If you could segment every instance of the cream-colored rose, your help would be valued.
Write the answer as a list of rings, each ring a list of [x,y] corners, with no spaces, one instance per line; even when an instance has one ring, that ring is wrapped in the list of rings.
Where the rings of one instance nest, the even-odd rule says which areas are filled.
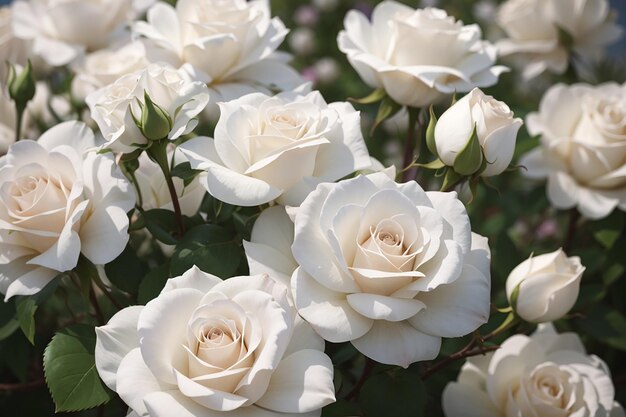
[[[440,159],[448,166],[454,166],[456,158],[465,148],[475,131],[487,164],[481,176],[490,176],[497,175],[504,171],[509,165],[513,156],[518,131],[523,123],[521,119],[514,117],[513,113],[505,103],[484,94],[481,90],[476,88],[458,101],[441,115],[437,122],[434,133],[437,152]]]
[[[199,417],[223,415],[242,417],[319,416],[322,407],[334,401],[333,366],[330,358],[323,353],[324,343],[296,314],[287,297],[287,288],[265,275],[233,277],[223,281],[194,267],[183,275],[169,280],[160,295],[144,306],[133,306],[121,310],[104,326],[96,328],[95,363],[100,376],[109,388],[117,392],[132,411],[132,416],[171,417]]]
[[[95,146],[93,133],[82,122],[65,122],[46,131],[37,141],[21,140],[11,146],[0,167],[0,291],[7,299],[15,295],[30,295],[42,290],[58,273],[74,269],[81,254],[96,264],[105,264],[116,258],[123,250],[128,240],[127,229],[129,225],[127,213],[136,203],[129,183],[116,166],[112,155],[102,155],[87,151]]]
[[[276,200],[281,204],[296,206],[321,182],[337,180],[356,171],[370,166],[370,159],[360,128],[360,116],[350,104],[342,102],[327,104],[318,91],[306,94],[299,92],[285,92],[272,97],[259,93],[250,94],[236,100],[220,104],[221,114],[215,130],[215,139],[204,137],[195,138],[183,144],[181,149],[189,159],[193,168],[207,171],[199,178],[209,193],[218,199],[233,205],[252,206]]]
[[[444,10],[429,8],[416,10],[403,4],[388,0],[380,3],[374,9],[371,22],[361,12],[353,10],[348,13],[344,22],[345,29],[338,36],[339,49],[347,55],[348,59],[365,83],[374,88],[384,88],[388,95],[399,104],[415,107],[430,105],[445,95],[457,92],[467,92],[476,87],[486,87],[496,84],[499,75],[507,68],[495,65],[496,47],[481,39],[481,31],[478,25],[466,25],[450,16]]]
[[[178,71],[162,64],[152,64],[143,70],[123,76],[116,81],[88,95],[86,101],[91,113],[106,141],[105,147],[117,152],[132,152],[139,145],[144,145],[148,142],[137,126],[133,118],[141,119],[141,106],[144,102],[144,93],[148,94],[151,100],[167,112],[173,122],[167,139],[172,140],[189,133],[196,127],[198,122],[195,118],[205,107],[209,101],[208,88],[202,83],[189,81]]]
[[[614,24],[610,12],[610,6],[608,0],[508,0],[499,7],[497,22],[509,37],[500,41],[496,45],[501,56],[513,55],[524,68],[524,78],[532,78],[547,70],[559,74],[566,72],[571,51],[585,58],[594,58],[601,54],[603,47],[621,37],[622,29]],[[571,40],[562,39],[562,34],[558,31],[564,31]],[[571,41],[571,45],[565,44]]]
[[[5,88],[0,88],[0,156],[4,155],[8,150],[10,145],[15,142],[16,130],[15,132],[16,122],[15,105]]]
[[[215,118],[219,113],[217,103],[236,99],[248,93],[259,92],[269,93],[275,90],[291,90],[303,81],[286,62],[289,58],[286,54],[276,51],[288,32],[281,20],[271,17],[268,0],[247,0],[178,0],[175,8],[162,2],[157,3],[147,12],[147,22],[134,23],[133,31],[144,38],[150,62],[165,61],[177,68],[183,67],[193,79],[206,83],[210,89],[211,101],[207,111]]]
[[[89,94],[101,88],[113,83],[122,76],[136,72],[146,68],[149,64],[145,56],[145,51],[143,45],[138,41],[118,46],[97,51],[89,54],[78,64],[74,65],[75,76],[72,80],[71,90],[73,99],[79,101],[84,101]]]
[[[23,66],[27,63],[31,50],[30,42],[24,40],[16,37],[13,32],[12,24],[13,16],[11,6],[0,7],[0,80],[4,83],[8,75],[7,71],[8,67],[6,62]]]
[[[528,114],[526,121],[528,132],[533,135],[541,135],[541,145],[522,157],[519,163],[527,168],[524,174],[532,178],[547,178],[547,195],[553,206],[562,209],[576,207],[586,218],[597,219],[605,217],[617,207],[626,211],[626,84],[607,83],[597,86],[580,84],[569,86],[559,84],[549,89],[541,100],[539,112]]]
[[[77,0],[46,0],[28,1],[20,0],[13,3],[13,29],[15,36],[33,42],[33,53],[43,58],[51,66],[62,66],[73,61],[84,53],[94,51],[108,46],[119,39],[129,36],[125,32],[125,25],[137,16],[138,12],[133,6],[133,2],[128,0],[93,0],[89,1]]]
[[[292,253],[299,266],[291,277],[293,299],[299,313],[326,340],[337,343],[350,341],[360,352],[377,362],[407,367],[413,362],[433,359],[438,355],[442,337],[459,337],[471,332],[487,321],[489,313],[490,273],[490,254],[486,238],[471,233],[469,220],[465,208],[454,193],[424,192],[415,181],[397,184],[383,172],[334,183],[321,183],[294,213],[295,232]]]
[[[507,297],[517,314],[524,320],[537,323],[558,320],[568,313],[575,303],[578,297],[582,275],[585,269],[582,265],[579,257],[567,257],[567,255],[560,249],[554,252],[531,257],[514,268],[506,280],[506,289]],[[517,292],[516,300],[512,300],[513,296]]]
[[[532,336],[515,335],[506,340],[496,352],[469,358],[463,366],[456,382],[449,383],[443,392],[442,405],[446,417],[625,417],[624,409],[615,401],[615,391],[608,367],[599,357],[587,354],[581,341],[575,333],[557,334],[551,324],[542,324]]]

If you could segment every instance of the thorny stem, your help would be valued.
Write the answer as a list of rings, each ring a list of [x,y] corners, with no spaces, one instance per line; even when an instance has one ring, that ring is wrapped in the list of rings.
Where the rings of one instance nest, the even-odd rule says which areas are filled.
[[[566,235],[563,246],[563,250],[567,253],[572,249],[573,245],[578,222],[580,215],[578,211],[574,208],[569,211],[569,218]]]

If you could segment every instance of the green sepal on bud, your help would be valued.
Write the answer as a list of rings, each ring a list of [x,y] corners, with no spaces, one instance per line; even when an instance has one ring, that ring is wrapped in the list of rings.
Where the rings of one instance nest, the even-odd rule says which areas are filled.
[[[30,60],[28,60],[27,64],[19,74],[16,73],[15,67],[9,64],[9,74],[7,82],[9,93],[11,98],[16,104],[18,111],[23,111],[29,101],[34,97],[36,90],[36,81],[33,72]]]
[[[471,135],[467,143],[461,152],[459,152],[454,161],[453,166],[455,172],[464,176],[469,176],[479,171],[483,164],[484,158],[481,146],[476,133],[476,128],[475,124]]]
[[[141,108],[141,119],[138,126],[146,139],[153,141],[158,141],[166,138],[170,132],[172,127],[172,121],[167,111],[152,101],[149,95],[144,90],[144,102]]]
[[[396,113],[403,107],[388,97],[385,97],[380,103],[378,111],[374,122],[372,126],[370,132],[371,136],[379,126],[386,120],[390,118],[396,114]]]
[[[438,154],[435,141],[435,127],[437,122],[437,118],[434,112],[432,104],[429,109],[429,123],[426,130],[426,145],[428,149],[432,154],[438,158]]]

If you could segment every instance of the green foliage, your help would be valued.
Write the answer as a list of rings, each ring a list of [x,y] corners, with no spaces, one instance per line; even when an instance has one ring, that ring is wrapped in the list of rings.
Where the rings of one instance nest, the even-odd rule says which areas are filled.
[[[55,335],[46,349],[44,355],[44,366],[46,381],[55,404],[55,411],[77,411],[95,407],[105,403],[110,400],[110,395],[100,379],[97,372],[94,359],[95,337],[94,327],[86,325],[75,325],[62,330]]]
[[[364,416],[369,417],[391,416],[398,417],[420,417],[425,416],[425,408],[426,396],[424,386],[419,376],[411,371],[398,369],[391,372],[387,372],[372,376],[366,381],[360,393],[359,400]]]

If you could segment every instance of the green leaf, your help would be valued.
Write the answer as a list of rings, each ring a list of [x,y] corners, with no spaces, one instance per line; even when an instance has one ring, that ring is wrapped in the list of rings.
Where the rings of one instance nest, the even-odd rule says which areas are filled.
[[[384,373],[373,376],[366,381],[362,388],[359,396],[359,400],[365,417],[379,417],[383,416],[406,417],[420,417],[424,416],[424,412],[426,397],[425,390],[422,382],[418,375],[409,371],[400,369],[392,373]]]
[[[611,309],[605,305],[599,304],[592,309],[586,317],[578,321],[583,333],[585,333],[597,340],[616,349],[626,351],[626,318],[623,314],[616,310]]]
[[[381,88],[373,90],[368,96],[358,99],[354,98],[349,98],[350,101],[360,104],[371,104],[383,100],[387,95],[384,89]]]
[[[223,227],[211,224],[203,224],[188,231],[183,239],[178,243],[171,259],[170,272],[171,276],[179,276],[194,265],[198,266],[201,270],[223,278],[229,277],[236,271],[243,256],[242,251],[236,239]]]
[[[147,273],[141,281],[141,283],[138,289],[138,295],[137,299],[139,304],[146,304],[151,300],[157,297],[164,287],[170,276],[169,271],[170,267],[169,262],[161,265]]]
[[[603,219],[592,222],[591,225],[594,237],[604,248],[611,249],[621,235],[624,228],[624,216],[622,212],[616,209],[611,215]]]
[[[429,123],[426,130],[426,145],[430,152],[438,158],[438,154],[436,146],[435,137],[435,130],[437,119],[433,109],[432,104],[429,109],[429,113],[430,117],[429,119]]]
[[[322,413],[321,417],[338,417],[353,416],[357,416],[359,413],[358,407],[354,404],[340,398],[338,401],[327,406],[322,409]]]
[[[34,345],[35,327],[35,320],[34,315],[38,308],[36,301],[33,297],[22,297],[16,301],[16,312],[20,327],[30,343]]]
[[[382,122],[391,117],[403,107],[387,97],[381,101],[378,111],[377,115],[373,124],[370,131],[370,136],[375,131]]]
[[[142,212],[145,220],[146,227],[157,240],[168,245],[174,245],[179,241],[174,236],[178,231],[178,227],[176,221],[175,213],[172,211],[164,209],[153,209]]]
[[[137,255],[136,251],[128,244],[123,252],[113,261],[105,265],[105,271],[108,278],[115,286],[121,290],[131,294],[137,294],[141,280],[148,271],[148,267]]]
[[[171,171],[171,176],[180,178],[184,181],[184,185],[188,186],[198,174],[202,172],[201,170],[196,170],[192,168],[190,162],[184,162],[175,166]]]
[[[443,191],[447,191],[454,185],[459,182],[459,181],[462,177],[459,173],[455,172],[455,170],[448,168],[445,173],[444,180],[441,189]]]
[[[454,161],[453,166],[454,170],[458,173],[465,176],[471,175],[478,171],[483,163],[483,156],[481,147],[476,132],[476,128],[475,125],[470,137],[464,148],[459,152]]]
[[[55,404],[55,412],[72,411],[78,411],[95,407],[105,403],[111,398],[109,394],[98,375],[95,364],[94,351],[96,338],[94,328],[87,325],[74,325],[57,332],[45,350],[44,355],[44,369],[46,381]]]
[[[11,319],[2,325],[0,327],[0,341],[1,341],[9,337],[19,328],[20,328],[20,324],[18,320],[15,318],[11,318]]]

